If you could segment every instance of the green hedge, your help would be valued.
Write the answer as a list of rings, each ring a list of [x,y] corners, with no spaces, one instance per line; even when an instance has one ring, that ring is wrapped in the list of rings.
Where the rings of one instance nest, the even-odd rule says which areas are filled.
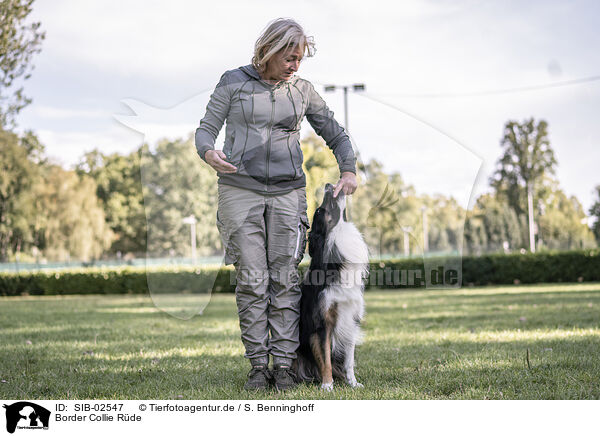
[[[486,284],[543,283],[590,281],[600,281],[600,249],[556,252],[543,252],[534,254],[502,255],[491,255],[479,257],[464,257],[463,262],[463,284],[488,285]]]
[[[496,254],[480,256],[466,256],[462,258],[462,271],[461,282],[462,286],[483,285],[520,284],[595,281],[600,281],[600,249],[588,250],[515,254]],[[414,260],[394,260],[371,264],[371,280],[374,273],[383,269],[396,270],[420,270],[420,277],[425,277],[423,261]],[[461,259],[457,258],[431,258],[425,263],[431,268],[443,267],[447,269],[451,265],[458,265]],[[387,280],[382,284],[376,279],[372,286],[388,288],[411,287],[402,283],[388,283]],[[423,279],[419,285],[424,286]]]
[[[33,272],[9,273],[0,273],[0,295],[6,296],[17,295],[115,294],[141,294],[146,293],[150,290],[157,293],[187,293],[226,292],[232,290],[230,283],[230,274],[234,269],[225,267],[220,269],[213,267],[200,268],[180,267],[155,267],[146,269],[142,267],[105,267],[103,268],[83,268]]]
[[[107,294],[121,294],[126,293],[143,294],[149,291],[160,293],[185,293],[234,292],[233,267],[165,267],[161,268],[119,267],[115,268],[83,268],[67,270],[13,273],[0,273],[0,296],[24,295]],[[462,258],[462,285],[478,285],[591,281],[600,281],[600,249],[579,251],[561,252],[546,252],[534,254],[489,255]],[[371,263],[368,287],[389,288],[400,288],[421,287],[425,285],[425,271],[422,259],[399,259]],[[449,265],[459,265],[460,258],[433,258],[426,261],[427,267],[444,267],[447,274]],[[307,266],[301,265],[301,273]]]

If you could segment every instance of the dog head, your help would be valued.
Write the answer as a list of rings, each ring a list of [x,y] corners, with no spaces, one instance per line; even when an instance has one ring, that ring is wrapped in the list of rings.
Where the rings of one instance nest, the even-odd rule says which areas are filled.
[[[346,196],[341,190],[336,198],[333,195],[334,187],[330,184],[326,184],[322,204],[316,210],[313,217],[312,225],[309,237],[309,255],[314,258],[315,250],[319,247],[323,247],[328,234],[342,221],[346,221]]]
[[[331,231],[342,219],[346,222],[346,196],[341,190],[336,197],[333,196],[334,188],[330,183],[325,185],[324,195],[322,203],[316,211],[315,214],[314,219],[318,219],[322,225],[321,227],[327,232]]]

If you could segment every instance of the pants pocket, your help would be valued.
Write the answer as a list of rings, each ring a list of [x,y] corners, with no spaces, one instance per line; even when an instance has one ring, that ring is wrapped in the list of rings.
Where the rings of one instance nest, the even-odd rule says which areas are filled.
[[[235,264],[238,260],[239,256],[231,238],[231,234],[227,227],[219,217],[219,212],[217,211],[216,219],[216,223],[221,239],[223,247],[225,252],[224,261],[225,265]]]
[[[301,216],[298,221],[297,226],[297,236],[295,248],[294,253],[294,257],[296,264],[299,264],[303,259],[306,247],[306,241],[307,233],[309,226],[308,220],[306,216]]]

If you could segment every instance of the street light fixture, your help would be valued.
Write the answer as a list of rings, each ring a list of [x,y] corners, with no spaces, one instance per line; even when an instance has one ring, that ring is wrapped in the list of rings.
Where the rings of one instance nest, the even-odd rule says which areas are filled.
[[[191,232],[191,242],[192,260],[194,264],[196,260],[196,227],[195,225],[197,221],[194,215],[190,215],[190,216],[183,218],[182,223],[186,224],[190,224]]]

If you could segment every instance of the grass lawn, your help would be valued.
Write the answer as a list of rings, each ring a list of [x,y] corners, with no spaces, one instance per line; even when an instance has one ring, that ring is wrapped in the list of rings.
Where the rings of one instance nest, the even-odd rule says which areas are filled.
[[[600,399],[600,283],[491,287],[436,291],[371,291],[366,294],[367,317],[364,323],[365,341],[357,350],[357,379],[366,386],[356,391],[337,383],[333,392],[321,392],[318,386],[303,386],[289,393],[246,393],[242,389],[249,366],[243,355],[233,294],[214,294],[203,315],[184,321],[157,310],[149,296],[57,296],[0,298],[0,397],[6,399]],[[194,297],[172,297],[171,305],[185,311]]]

